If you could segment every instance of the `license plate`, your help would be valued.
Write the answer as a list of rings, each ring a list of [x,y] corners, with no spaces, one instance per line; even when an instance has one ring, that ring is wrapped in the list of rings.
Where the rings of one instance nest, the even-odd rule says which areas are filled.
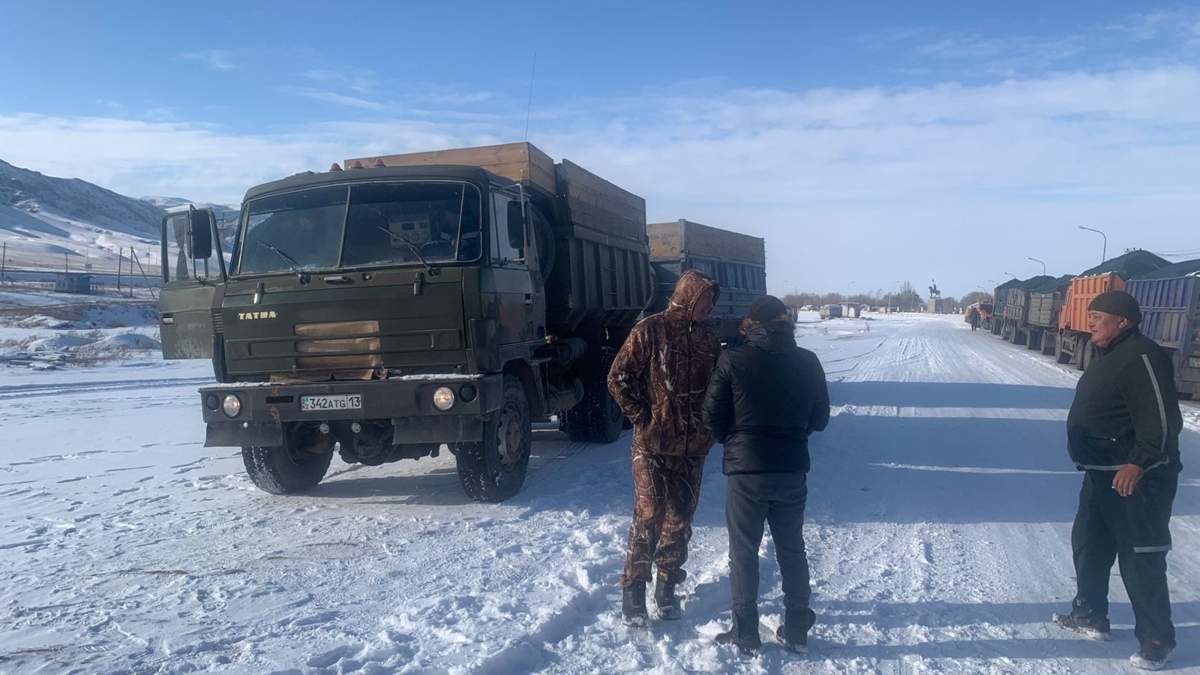
[[[302,411],[329,411],[354,410],[362,408],[362,394],[345,394],[343,395],[303,395],[300,399],[300,406]]]

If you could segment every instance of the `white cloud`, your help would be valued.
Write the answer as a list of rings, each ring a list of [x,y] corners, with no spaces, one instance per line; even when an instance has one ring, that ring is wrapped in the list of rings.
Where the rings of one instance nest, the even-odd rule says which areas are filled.
[[[206,50],[181,54],[181,58],[202,63],[211,69],[219,71],[230,71],[235,69],[236,65],[232,52],[226,50],[216,49]]]
[[[925,87],[803,90],[725,89],[647,94],[626,99],[577,100],[559,108],[539,108],[531,139],[556,157],[568,157],[646,198],[651,220],[687,218],[767,236],[772,290],[879,288],[907,278],[919,286],[934,277],[949,294],[960,295],[1008,270],[1026,277],[1041,271],[1026,256],[1046,259],[1052,273],[1075,273],[1097,262],[1099,250],[1075,228],[1081,223],[1107,230],[1110,251],[1129,246],[1181,251],[1195,242],[1194,225],[1200,202],[1194,183],[1200,172],[1200,68],[1176,67],[1097,73],[1064,74],[976,86],[948,83]],[[509,141],[521,137],[524,125],[523,101],[498,99],[492,114],[433,114],[402,119],[311,124],[272,134],[244,134],[197,124],[31,115],[0,117],[0,145],[7,161],[55,175],[79,176],[128,194],[173,194],[206,201],[235,202],[248,186],[305,169],[322,170],[346,157]]]
[[[359,109],[376,111],[385,109],[385,104],[359,96],[348,95],[330,91],[304,87],[280,87],[280,91],[294,94],[325,102]]]

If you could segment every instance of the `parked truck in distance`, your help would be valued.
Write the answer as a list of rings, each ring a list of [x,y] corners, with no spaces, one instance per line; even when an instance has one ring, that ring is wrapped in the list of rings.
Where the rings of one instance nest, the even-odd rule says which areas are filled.
[[[675,283],[685,270],[695,269],[720,283],[720,295],[710,318],[717,328],[722,339],[727,341],[735,337],[741,319],[747,315],[754,300],[766,294],[765,241],[760,238],[681,219],[677,221],[647,224],[651,261],[658,291],[649,311],[655,312],[664,310]]]
[[[444,443],[454,455],[462,488],[474,500],[499,502],[520,490],[529,463],[532,423],[557,417],[571,439],[611,443],[622,431],[624,418],[604,387],[608,365],[653,294],[644,200],[565,159],[557,163],[530,143],[350,159],[324,173],[305,172],[247,191],[228,265],[210,211],[196,208],[166,216],[162,228],[163,286],[160,303],[164,358],[212,358],[217,384],[201,388],[198,401],[207,427],[205,445],[241,447],[246,470],[256,486],[275,494],[301,492],[320,483],[336,450],[344,461],[370,465],[436,455]]]
[[[1087,306],[1098,294],[1111,290],[1124,290],[1127,279],[1167,266],[1169,262],[1147,251],[1135,250],[1114,258],[1086,271],[1072,279],[1059,314],[1059,331],[1056,349],[1057,362],[1065,364],[1070,363],[1084,371],[1092,357],[1092,348],[1087,320]]]
[[[1069,274],[1062,277],[1045,282],[1035,289],[1030,290],[1025,324],[1020,328],[1025,335],[1024,344],[1031,350],[1040,350],[1043,355],[1054,355],[1057,343],[1058,315],[1072,278]]]
[[[990,330],[992,334],[999,336],[1002,332],[1005,314],[1004,311],[1008,296],[1007,291],[1011,288],[1017,287],[1021,283],[1019,279],[1014,278],[997,286],[993,292],[994,304],[989,323],[985,326]]]
[[[1026,329],[1027,314],[1031,289],[1037,288],[1053,278],[1048,276],[1036,276],[1026,280],[1016,280],[1005,292],[1005,299],[1000,317],[1002,338],[1016,345],[1025,345],[1028,337]]]
[[[1142,314],[1141,331],[1168,351],[1173,361],[1176,387],[1180,395],[1195,399],[1200,395],[1200,259],[1167,266],[1131,279],[1125,289],[1138,300]]]

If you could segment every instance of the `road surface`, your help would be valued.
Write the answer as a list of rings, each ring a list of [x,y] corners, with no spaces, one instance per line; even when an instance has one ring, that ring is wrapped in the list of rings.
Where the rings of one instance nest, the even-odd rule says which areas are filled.
[[[758,658],[745,659],[710,639],[728,622],[728,573],[719,446],[709,458],[684,586],[686,619],[631,635],[618,621],[616,581],[631,511],[628,434],[610,446],[572,444],[555,431],[540,432],[525,490],[503,505],[480,505],[465,500],[448,456],[374,468],[334,464],[326,481],[308,496],[284,498],[262,494],[247,481],[235,449],[203,448],[195,388],[208,379],[207,363],[132,363],[52,373],[0,370],[0,508],[0,672],[78,672],[501,673],[549,672],[1126,673],[1133,616],[1118,578],[1113,585],[1114,642],[1090,643],[1046,626],[1051,612],[1067,608],[1073,589],[1068,538],[1080,478],[1066,459],[1064,421],[1077,374],[951,318],[903,316],[800,324],[796,334],[826,365],[836,410],[829,429],[812,442],[808,538],[819,620],[806,658],[769,645]],[[1174,661],[1183,669],[1200,669],[1200,413],[1189,405],[1183,444],[1185,468],[1175,507],[1170,575],[1180,645]],[[763,549],[763,632],[774,631],[783,607],[769,538]]]

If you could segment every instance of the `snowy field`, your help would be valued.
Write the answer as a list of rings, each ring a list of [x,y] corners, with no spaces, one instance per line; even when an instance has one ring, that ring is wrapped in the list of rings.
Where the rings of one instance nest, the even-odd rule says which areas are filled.
[[[769,643],[758,658],[744,659],[711,639],[728,620],[728,574],[719,447],[709,459],[684,586],[686,619],[631,635],[618,621],[616,581],[632,507],[628,435],[610,446],[571,444],[555,431],[540,432],[525,490],[501,506],[467,502],[448,456],[371,468],[334,463],[327,481],[307,497],[274,498],[251,487],[235,449],[205,449],[195,389],[211,378],[208,362],[163,363],[140,357],[45,372],[0,364],[0,508],[0,672],[477,673],[708,672],[781,673],[1123,673],[1134,648],[1131,608],[1118,580],[1113,581],[1114,642],[1087,642],[1046,626],[1052,611],[1066,609],[1074,589],[1068,536],[1080,479],[1066,458],[1064,421],[1077,375],[1047,358],[968,329],[959,317],[892,316],[800,324],[796,333],[826,364],[836,413],[827,432],[814,438],[808,538],[819,620],[806,658]],[[1180,647],[1173,660],[1179,672],[1200,668],[1200,416],[1191,404],[1182,443],[1186,468],[1176,502],[1170,572]],[[774,630],[783,607],[769,538],[763,548],[763,631]]]

